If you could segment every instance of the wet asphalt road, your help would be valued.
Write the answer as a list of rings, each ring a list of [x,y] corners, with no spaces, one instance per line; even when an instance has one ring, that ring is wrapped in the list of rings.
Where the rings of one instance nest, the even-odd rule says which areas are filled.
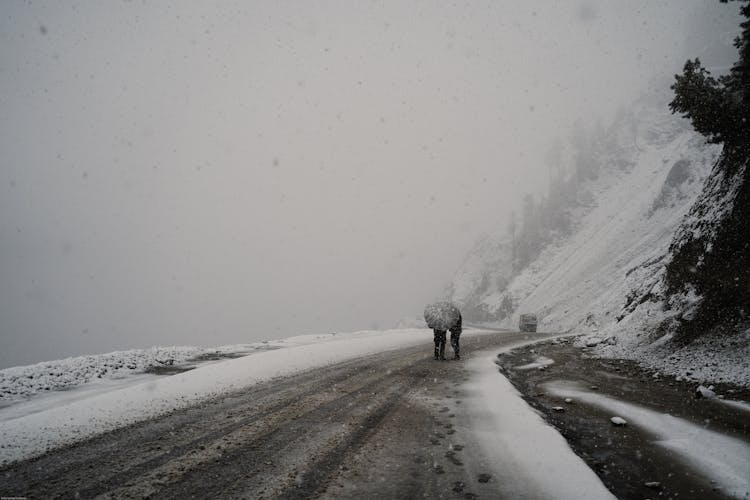
[[[431,336],[426,335],[424,346],[386,352],[274,380],[149,421],[139,423],[0,470],[0,496],[36,498],[474,498],[498,498],[497,483],[472,442],[462,401],[461,385],[468,378],[462,361],[433,361]],[[500,332],[462,337],[463,358],[478,350],[498,348],[530,337],[526,334]]]
[[[593,358],[587,354],[588,349],[575,346],[570,337],[516,349],[501,356],[497,363],[522,396],[546,421],[560,432],[574,451],[594,470],[608,489],[620,499],[670,498],[725,499],[732,497],[698,467],[687,463],[680,455],[661,445],[662,438],[635,424],[622,427],[614,427],[609,419],[615,414],[594,406],[574,401],[570,404],[548,390],[548,382],[573,382],[592,392],[663,414],[667,414],[699,427],[745,442],[750,458],[750,423],[747,411],[722,404],[720,400],[697,399],[694,394],[698,383],[677,380],[673,377],[657,375],[641,368],[632,361]],[[750,401],[750,390],[718,383],[715,390],[731,399]],[[538,355],[553,359],[555,363],[541,369],[521,370],[513,368],[533,362]]]

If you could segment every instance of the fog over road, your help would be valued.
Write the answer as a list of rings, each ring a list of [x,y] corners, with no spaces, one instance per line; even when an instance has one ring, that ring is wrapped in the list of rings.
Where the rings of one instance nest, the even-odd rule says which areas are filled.
[[[275,380],[153,420],[127,427],[2,470],[2,494],[45,498],[64,496],[127,498],[152,496],[161,498],[214,497],[278,498],[325,497],[401,498],[470,496],[498,497],[501,481],[484,461],[471,434],[466,405],[462,405],[462,384],[469,376],[463,361],[434,362],[429,338],[423,346],[378,354]],[[505,333],[467,337],[462,343],[464,354],[517,342],[529,335]]]

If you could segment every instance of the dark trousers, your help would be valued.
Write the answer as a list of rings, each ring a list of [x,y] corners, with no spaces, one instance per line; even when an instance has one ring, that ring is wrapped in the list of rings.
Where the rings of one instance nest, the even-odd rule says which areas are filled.
[[[435,347],[434,354],[435,359],[445,359],[446,333],[444,330],[440,330],[434,329],[434,343]]]
[[[450,342],[452,347],[454,351],[454,355],[455,357],[459,357],[459,352],[460,348],[459,344],[459,340],[461,332],[459,331],[453,332],[455,331],[451,331]]]

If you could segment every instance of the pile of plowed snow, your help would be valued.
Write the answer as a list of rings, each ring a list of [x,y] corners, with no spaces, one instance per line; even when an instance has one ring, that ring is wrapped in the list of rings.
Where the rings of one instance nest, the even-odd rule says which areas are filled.
[[[191,346],[156,347],[113,352],[104,354],[88,355],[38,363],[31,365],[8,368],[0,370],[0,403],[27,398],[38,394],[74,388],[100,380],[110,380],[119,379],[160,367],[176,367],[184,365],[201,356],[249,352],[265,344],[234,345],[211,348]]]

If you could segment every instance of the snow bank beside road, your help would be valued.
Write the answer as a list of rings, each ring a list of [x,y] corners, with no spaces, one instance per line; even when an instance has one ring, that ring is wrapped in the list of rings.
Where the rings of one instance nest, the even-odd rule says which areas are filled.
[[[147,349],[136,349],[124,351],[118,351],[102,354],[73,357],[30,365],[7,368],[0,370],[0,403],[7,403],[41,394],[74,388],[96,381],[116,380],[142,373],[154,368],[180,366],[199,356],[249,352],[265,345],[263,342],[258,344],[232,345],[213,348],[204,348],[193,346],[154,347]]]
[[[508,380],[499,373],[494,363],[497,350],[493,350],[471,359],[466,365],[473,376],[465,388],[471,396],[465,400],[476,420],[472,424],[478,441],[490,463],[494,465],[496,477],[500,478],[500,488],[508,498],[569,499],[611,499],[615,498],[591,469],[571,449],[563,437],[554,429],[546,424],[538,414],[531,409]],[[509,350],[531,342],[514,344],[505,350]]]
[[[107,431],[191,405],[205,399],[278,377],[370,354],[412,345],[425,344],[426,349],[431,349],[432,338],[429,331],[422,329],[409,330],[369,331],[338,335],[312,335],[296,337],[274,342],[274,346],[286,348],[264,351],[248,356],[202,366],[190,371],[141,383],[109,392],[94,394],[90,397],[14,419],[10,419],[0,422],[0,463],[6,463],[38,455],[50,449],[66,445]],[[482,334],[476,331],[466,331],[467,335]]]

